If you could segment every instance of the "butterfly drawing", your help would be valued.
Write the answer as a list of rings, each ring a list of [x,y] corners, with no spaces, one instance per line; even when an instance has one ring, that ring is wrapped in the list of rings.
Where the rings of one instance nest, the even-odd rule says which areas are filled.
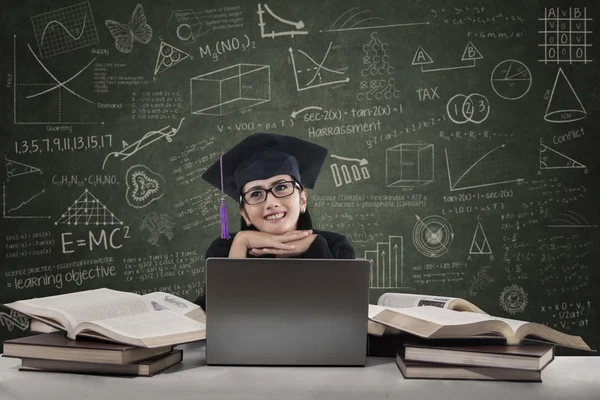
[[[111,34],[115,40],[115,45],[117,49],[123,53],[130,53],[133,47],[134,41],[137,41],[143,44],[147,44],[151,40],[153,31],[151,27],[148,24],[141,4],[137,4],[134,10],[129,24],[125,24],[112,20],[106,20],[105,23]]]

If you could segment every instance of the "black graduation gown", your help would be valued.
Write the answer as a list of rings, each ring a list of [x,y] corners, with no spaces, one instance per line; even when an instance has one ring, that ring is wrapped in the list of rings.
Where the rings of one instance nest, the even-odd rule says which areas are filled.
[[[346,237],[338,233],[313,229],[313,233],[318,235],[304,254],[294,257],[296,258],[334,259],[355,259],[355,254],[354,249]],[[212,257],[228,257],[231,246],[236,233],[233,233],[230,239],[216,238],[207,249],[205,253],[205,259]],[[205,302],[205,290],[202,295],[195,300],[194,302],[202,307],[206,311]],[[247,258],[274,258],[276,255],[266,255],[257,257],[247,254]]]

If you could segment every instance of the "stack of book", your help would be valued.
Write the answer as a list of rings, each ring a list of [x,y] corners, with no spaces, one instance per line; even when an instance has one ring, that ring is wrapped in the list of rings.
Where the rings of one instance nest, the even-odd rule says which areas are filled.
[[[541,382],[543,369],[554,360],[554,345],[543,343],[530,343],[518,345],[505,345],[500,341],[493,339],[420,340],[413,338],[401,342],[396,352],[396,364],[405,378],[436,379],[500,380]]]
[[[555,345],[593,352],[581,337],[565,334],[541,324],[491,316],[474,305],[463,299],[394,293],[386,293],[379,298],[378,305],[369,305],[369,355],[395,357],[397,366],[405,378],[527,381],[542,382],[542,370],[553,361]]]
[[[174,347],[180,344],[206,339],[206,316],[199,306],[184,299],[164,292],[158,292],[140,295],[103,288],[54,296],[17,301],[4,306],[31,318],[30,330],[41,333],[26,337],[3,341],[4,352],[3,356],[21,358],[21,370],[150,376],[182,361],[183,351]]]
[[[4,341],[4,357],[13,357],[22,359],[20,370],[33,371],[64,372],[96,374],[151,376],[165,369],[182,361],[183,352],[171,346],[165,346],[154,348],[145,348],[90,339],[81,339],[73,340],[68,338],[61,332],[40,334]]]

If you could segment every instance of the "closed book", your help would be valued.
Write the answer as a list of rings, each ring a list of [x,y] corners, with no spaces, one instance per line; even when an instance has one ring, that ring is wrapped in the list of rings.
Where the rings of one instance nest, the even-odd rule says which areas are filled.
[[[401,351],[396,355],[396,363],[405,379],[436,379],[459,380],[483,380],[506,381],[519,381],[542,382],[541,375],[542,371],[487,367],[467,366],[431,363],[406,360],[402,357]]]
[[[134,346],[88,339],[71,340],[62,333],[54,332],[3,341],[5,357],[28,358],[55,360],[91,362],[114,364],[126,364],[150,358],[171,351],[173,346],[169,346],[154,348],[143,348]]]
[[[145,360],[134,363],[120,365],[116,364],[100,363],[77,362],[57,360],[31,359],[26,358],[22,359],[22,365],[20,370],[27,371],[61,372],[91,374],[118,375],[151,376],[181,362],[182,360],[182,350],[176,350]]]
[[[527,341],[520,345],[490,344],[494,341],[480,340],[428,340],[408,339],[403,342],[404,359],[412,361],[446,364],[530,370],[541,370],[554,359],[554,345],[540,342]]]

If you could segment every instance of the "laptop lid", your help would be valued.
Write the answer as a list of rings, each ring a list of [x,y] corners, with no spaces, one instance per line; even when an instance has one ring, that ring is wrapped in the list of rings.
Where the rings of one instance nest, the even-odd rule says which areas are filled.
[[[207,317],[206,362],[210,365],[364,365],[366,361],[370,263],[366,260],[259,258],[242,259],[228,258],[209,258],[206,262],[206,303]]]

